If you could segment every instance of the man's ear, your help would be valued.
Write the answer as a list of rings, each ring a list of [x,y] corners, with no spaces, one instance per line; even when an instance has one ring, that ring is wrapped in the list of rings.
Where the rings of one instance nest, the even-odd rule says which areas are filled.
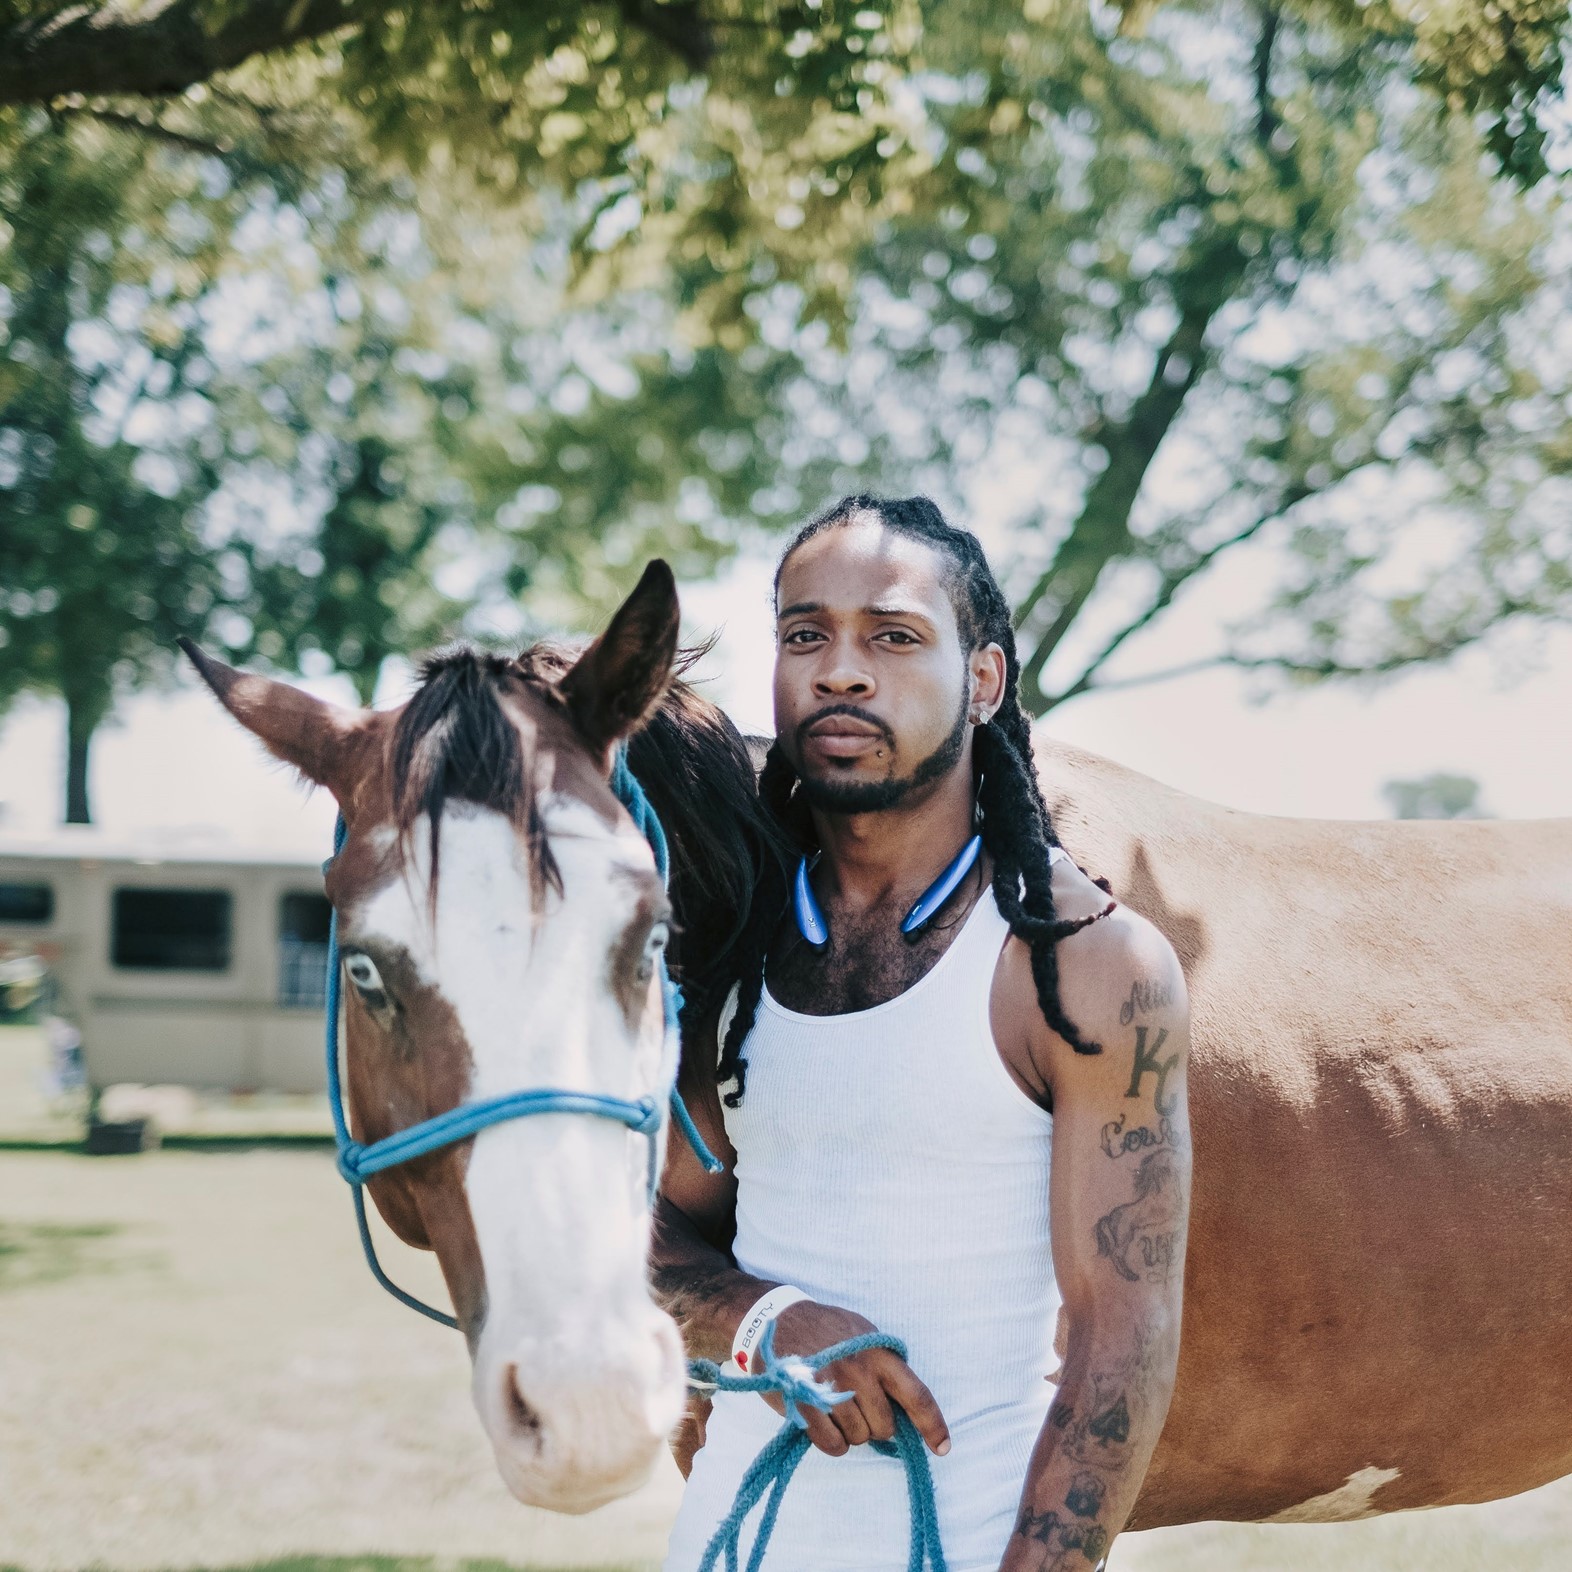
[[[351,740],[362,730],[367,716],[315,698],[290,684],[238,670],[205,653],[190,639],[180,638],[180,646],[224,707],[277,757],[293,766],[312,782],[326,786],[342,800],[341,782]]]
[[[612,748],[651,716],[667,692],[673,672],[679,631],[680,613],[674,578],[667,563],[657,558],[647,566],[638,584],[615,614],[605,632],[593,642],[559,684],[576,730],[602,765],[609,769]]]

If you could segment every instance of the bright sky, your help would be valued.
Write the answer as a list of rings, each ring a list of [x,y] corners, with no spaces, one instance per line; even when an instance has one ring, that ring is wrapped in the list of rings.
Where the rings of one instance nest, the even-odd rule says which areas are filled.
[[[1257,812],[1347,818],[1386,817],[1382,783],[1444,770],[1480,779],[1485,808],[1505,818],[1572,814],[1572,629],[1559,629],[1510,653],[1478,651],[1372,691],[1329,686],[1252,703],[1249,678],[1223,670],[1071,701],[1044,723],[1053,735],[1115,759],[1198,796]],[[194,684],[173,694],[137,697],[95,741],[91,787],[97,821],[115,838],[146,838],[162,844],[230,841],[312,859],[324,855],[334,811],[323,793],[311,798]],[[773,620],[769,600],[772,556],[746,556],[714,582],[687,587],[683,597],[689,635],[722,628],[721,643],[703,669],[709,691],[746,730],[769,731]],[[63,718],[59,705],[33,700],[15,706],[0,729],[0,836],[34,838],[54,830],[62,802]],[[1168,667],[1210,647],[1217,627],[1237,613],[1239,585],[1222,573],[1178,603],[1171,618],[1131,644],[1120,671],[1131,673]],[[321,695],[352,703],[347,683],[331,679],[307,684]],[[408,675],[390,673],[378,702],[397,702]]]

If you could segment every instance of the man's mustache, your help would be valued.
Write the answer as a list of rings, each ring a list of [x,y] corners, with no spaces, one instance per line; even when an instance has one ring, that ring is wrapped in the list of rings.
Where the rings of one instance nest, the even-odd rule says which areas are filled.
[[[896,740],[892,729],[878,717],[852,704],[846,703],[836,703],[820,709],[799,723],[793,734],[797,752],[800,758],[808,732],[814,725],[827,718],[843,715],[861,721],[877,730],[889,749],[894,753],[896,746]]]

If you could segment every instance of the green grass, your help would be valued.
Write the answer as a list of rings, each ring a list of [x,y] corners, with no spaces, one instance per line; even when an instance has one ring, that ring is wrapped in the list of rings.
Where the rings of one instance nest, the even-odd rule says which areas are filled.
[[[123,1232],[121,1225],[110,1223],[62,1224],[28,1224],[0,1222],[0,1291],[57,1282],[79,1276],[119,1270],[131,1263],[105,1246]]]

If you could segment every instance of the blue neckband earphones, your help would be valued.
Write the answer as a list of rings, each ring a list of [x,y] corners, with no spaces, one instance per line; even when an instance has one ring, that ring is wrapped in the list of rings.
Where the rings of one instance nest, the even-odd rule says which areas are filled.
[[[915,940],[974,866],[982,850],[983,842],[980,834],[974,834],[952,861],[916,901],[900,924],[900,932],[909,940]],[[829,942],[828,924],[814,893],[809,875],[818,858],[816,853],[813,858],[803,857],[799,863],[794,886],[794,912],[799,931],[806,942],[819,949]]]

